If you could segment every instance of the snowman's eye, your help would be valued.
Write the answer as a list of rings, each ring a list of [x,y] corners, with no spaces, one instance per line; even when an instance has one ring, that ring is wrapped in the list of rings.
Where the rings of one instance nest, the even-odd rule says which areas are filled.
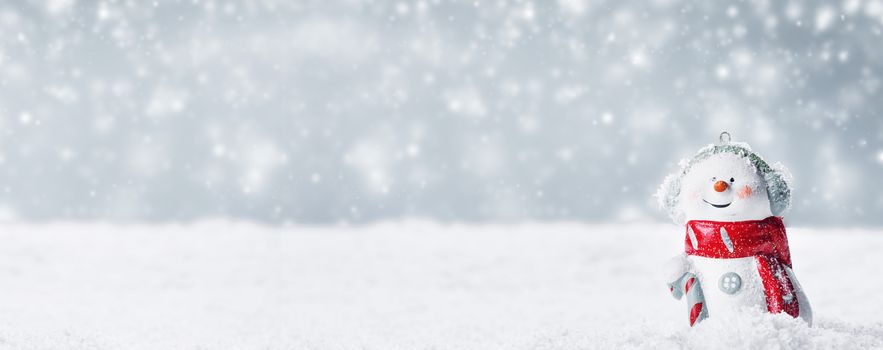
[[[732,183],[735,181],[734,178],[731,178],[730,181]]]
[[[711,180],[713,182],[717,181],[716,180],[716,177],[712,177]]]

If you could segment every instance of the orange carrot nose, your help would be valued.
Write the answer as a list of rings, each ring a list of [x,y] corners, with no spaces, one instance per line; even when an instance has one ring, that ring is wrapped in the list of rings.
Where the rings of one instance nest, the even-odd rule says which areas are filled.
[[[715,191],[719,192],[723,192],[727,190],[729,186],[725,181],[718,181],[714,183],[714,187]]]

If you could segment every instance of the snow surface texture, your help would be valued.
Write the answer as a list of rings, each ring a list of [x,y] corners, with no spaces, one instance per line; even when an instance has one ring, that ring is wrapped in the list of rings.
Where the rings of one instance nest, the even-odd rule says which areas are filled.
[[[232,222],[210,222],[186,226],[123,226],[92,224],[3,225],[0,235],[0,347],[14,349],[63,348],[67,349],[120,348],[418,349],[433,348],[455,349],[768,348],[883,348],[883,303],[879,297],[883,279],[877,278],[883,247],[883,233],[877,231],[789,229],[794,264],[813,303],[816,324],[811,328],[784,315],[760,315],[726,323],[710,318],[695,329],[688,328],[684,303],[671,298],[661,275],[666,258],[683,248],[683,231],[678,226],[650,224],[613,225],[545,224],[466,226],[443,226],[422,222],[393,223],[355,228],[272,228]]]

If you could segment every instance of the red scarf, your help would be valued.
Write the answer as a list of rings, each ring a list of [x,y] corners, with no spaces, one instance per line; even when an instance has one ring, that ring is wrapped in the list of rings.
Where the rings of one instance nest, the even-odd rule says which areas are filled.
[[[688,255],[722,259],[755,257],[764,288],[768,310],[772,313],[784,312],[796,318],[799,313],[799,306],[793,284],[783,266],[792,267],[784,224],[779,217],[772,216],[762,220],[727,222],[692,220],[686,223],[687,235],[685,239],[685,251]]]

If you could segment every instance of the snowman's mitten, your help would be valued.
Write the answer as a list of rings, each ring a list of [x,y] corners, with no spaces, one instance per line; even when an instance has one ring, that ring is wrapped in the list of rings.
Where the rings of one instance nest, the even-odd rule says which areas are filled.
[[[679,280],[685,274],[690,271],[691,264],[685,253],[681,253],[669,259],[663,266],[663,270],[665,274],[665,281],[671,284]]]

